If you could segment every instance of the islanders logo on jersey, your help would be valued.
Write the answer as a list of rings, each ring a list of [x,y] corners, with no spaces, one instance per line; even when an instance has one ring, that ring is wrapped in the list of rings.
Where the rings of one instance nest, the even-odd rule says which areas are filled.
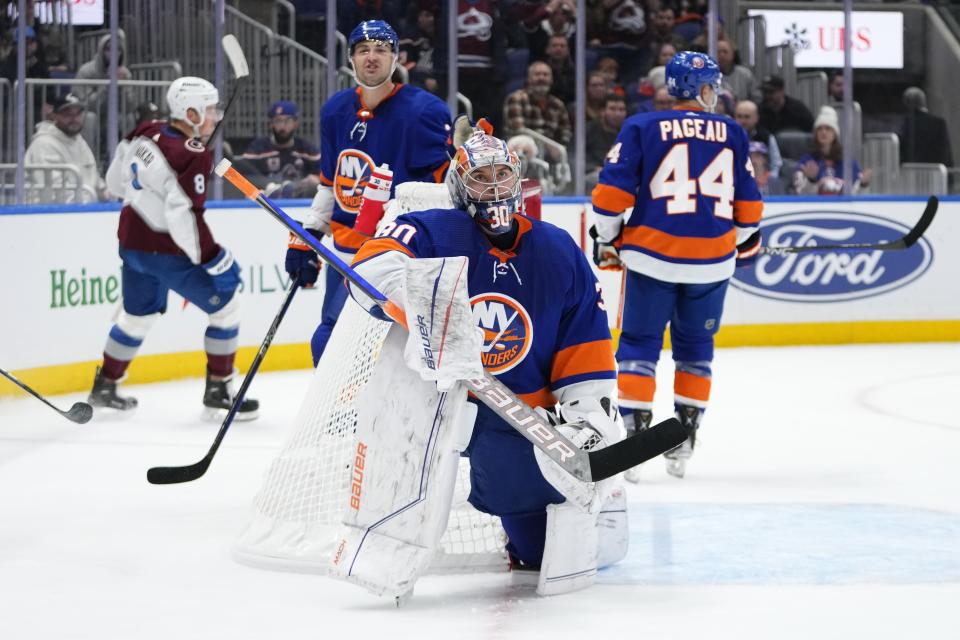
[[[487,293],[477,295],[471,298],[471,303],[474,321],[485,332],[481,352],[482,364],[487,371],[493,374],[506,372],[518,365],[528,355],[533,339],[533,328],[529,314],[521,304],[509,296],[497,293]]]
[[[346,149],[341,152],[337,159],[333,189],[336,200],[342,210],[351,213],[358,213],[364,189],[368,182],[373,166],[373,160],[364,152],[354,149]]]

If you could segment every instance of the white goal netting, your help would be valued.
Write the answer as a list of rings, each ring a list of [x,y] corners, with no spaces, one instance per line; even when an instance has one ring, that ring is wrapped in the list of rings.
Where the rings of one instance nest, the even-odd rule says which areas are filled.
[[[354,431],[357,417],[355,403],[358,394],[369,380],[390,324],[371,317],[352,299],[348,299],[313,378],[288,440],[269,468],[254,503],[251,520],[235,545],[234,556],[243,563],[288,570],[325,573],[335,549],[342,513],[349,499],[353,457],[355,452]],[[506,569],[505,536],[498,519],[476,511],[466,500],[469,493],[469,462],[463,457],[448,525],[431,567],[432,572],[450,572]]]

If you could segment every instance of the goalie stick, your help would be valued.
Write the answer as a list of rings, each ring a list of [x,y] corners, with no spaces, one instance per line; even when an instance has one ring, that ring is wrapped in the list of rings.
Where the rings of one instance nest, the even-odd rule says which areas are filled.
[[[5,377],[25,391],[56,411],[63,416],[74,423],[83,424],[88,422],[92,418],[93,412],[92,406],[84,402],[76,402],[69,410],[65,411],[61,410],[31,388],[4,369],[0,368],[0,373]]]
[[[484,377],[465,381],[468,388],[489,408],[571,475],[585,482],[593,482],[608,478],[659,455],[681,444],[688,435],[678,420],[671,418],[624,440],[595,451],[585,451],[575,446],[552,425],[521,400],[501,382],[486,372]],[[393,303],[314,237],[237,171],[229,160],[224,159],[215,167],[215,173],[227,180],[301,239],[350,282],[379,304],[392,319],[406,328],[406,319],[403,310]]]
[[[266,334],[261,346],[244,378],[240,387],[213,443],[205,457],[192,465],[173,467],[153,467],[148,470],[147,475],[148,482],[152,484],[172,484],[192,481],[202,477],[209,467],[246,394],[248,388],[253,379],[298,288],[297,282],[295,277],[288,286],[283,303]]]
[[[930,196],[922,215],[912,229],[902,237],[891,242],[867,243],[851,243],[841,244],[773,247],[765,246],[761,247],[760,254],[784,256],[788,254],[815,251],[845,249],[890,250],[900,250],[912,247],[919,239],[930,225],[937,211],[938,205],[938,199],[934,196]]]

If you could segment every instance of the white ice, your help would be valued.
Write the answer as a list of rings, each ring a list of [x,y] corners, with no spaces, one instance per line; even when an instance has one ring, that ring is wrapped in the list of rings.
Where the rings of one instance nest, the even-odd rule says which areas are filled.
[[[583,592],[544,600],[506,574],[424,577],[411,601],[399,610],[389,601],[323,577],[258,570],[234,563],[229,552],[265,469],[284,438],[309,381],[309,371],[260,374],[250,390],[263,404],[260,421],[234,424],[206,477],[182,486],[151,486],[144,477],[149,466],[192,464],[205,454],[219,425],[199,422],[202,381],[194,380],[127,388],[141,400],[138,412],[128,419],[73,425],[30,397],[0,402],[0,639],[60,639],[435,638],[576,638],[673,639],[832,638],[849,639],[960,638],[956,607],[960,597],[960,344],[720,349],[715,360],[713,400],[685,480],[667,477],[661,459],[646,464],[641,485],[630,488],[631,549],[626,562],[600,573],[597,586]],[[669,412],[672,371],[666,353],[657,399],[658,417]],[[52,399],[64,408],[83,396],[76,394]]]

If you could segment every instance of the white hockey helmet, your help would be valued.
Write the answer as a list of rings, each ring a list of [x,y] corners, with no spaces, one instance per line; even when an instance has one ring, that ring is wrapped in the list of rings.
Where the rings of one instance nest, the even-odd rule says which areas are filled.
[[[199,129],[205,120],[207,107],[217,105],[219,101],[219,93],[216,87],[208,81],[198,77],[184,76],[173,81],[168,89],[166,97],[171,119],[181,120],[187,122],[187,111],[192,108],[198,113],[201,119],[199,123],[193,124],[195,135],[199,135]]]
[[[468,212],[488,235],[499,235],[511,230],[513,214],[522,213],[523,205],[521,182],[521,166],[518,154],[509,149],[505,141],[478,130],[457,149],[445,180],[455,207]]]

